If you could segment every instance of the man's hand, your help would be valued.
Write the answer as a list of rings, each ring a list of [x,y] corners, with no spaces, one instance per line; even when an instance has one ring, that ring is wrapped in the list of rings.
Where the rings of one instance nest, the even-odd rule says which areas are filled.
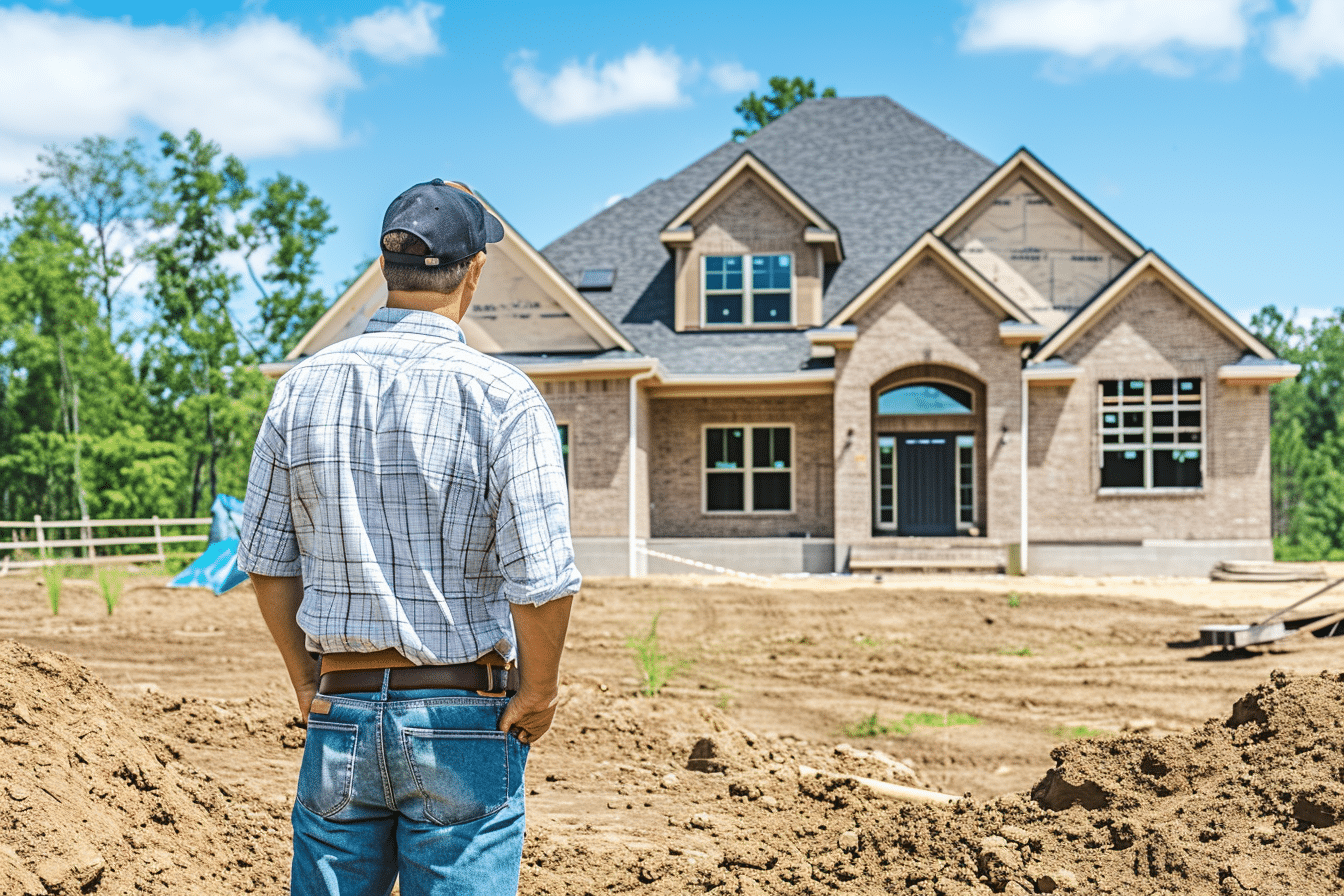
[[[514,734],[522,744],[531,744],[544,735],[551,725],[559,699],[558,693],[554,693],[548,698],[544,695],[536,695],[520,690],[509,702],[500,718],[498,729]]]
[[[558,670],[573,599],[572,594],[540,605],[515,604],[510,607],[518,643],[519,672],[521,679],[519,689],[501,715],[497,730],[511,732],[524,744],[534,743],[550,728],[558,701]]]
[[[310,707],[318,689],[318,681],[315,677],[309,680],[299,683],[294,683],[294,688],[299,710],[299,717],[306,727]]]

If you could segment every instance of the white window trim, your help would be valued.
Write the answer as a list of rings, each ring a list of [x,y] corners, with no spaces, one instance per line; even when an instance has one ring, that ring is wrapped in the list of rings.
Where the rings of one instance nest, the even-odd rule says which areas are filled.
[[[701,491],[701,514],[709,516],[785,516],[797,514],[797,445],[795,428],[792,424],[764,422],[747,424],[737,423],[709,423],[701,425],[699,459]],[[739,471],[721,471],[726,472],[742,472],[744,476],[744,493],[743,510],[709,510],[708,505],[708,485],[709,473],[716,472],[707,468],[707,430],[712,429],[742,429],[744,433],[744,467]],[[752,455],[752,430],[787,428],[790,433],[790,465],[787,469],[771,468],[756,468],[751,465]],[[752,510],[752,474],[758,471],[763,472],[789,472],[789,486],[790,510]]]
[[[956,493],[955,503],[956,527],[959,532],[967,531],[978,526],[976,521],[980,519],[979,508],[980,498],[977,486],[977,447],[975,443],[975,433],[963,433],[953,433],[954,445],[954,460],[956,471],[954,478]],[[961,489],[962,488],[960,454],[962,446],[958,443],[961,438],[971,438],[971,462],[970,468],[971,508],[972,521],[963,522],[961,518]]]
[[[1100,496],[1137,495],[1170,496],[1202,494],[1207,487],[1208,465],[1208,427],[1209,378],[1201,374],[1166,377],[1107,377],[1096,381],[1097,410],[1098,474],[1096,493]],[[1200,399],[1198,404],[1200,441],[1196,443],[1184,442],[1153,442],[1152,414],[1155,408],[1152,399],[1152,383],[1154,379],[1163,380],[1198,379],[1200,383]],[[1161,450],[1198,450],[1200,455],[1201,486],[1153,486],[1153,452]],[[1144,456],[1144,486],[1105,486],[1100,484],[1101,472],[1106,452],[1138,449]],[[1105,443],[1104,415],[1109,410],[1122,415],[1126,410],[1139,411],[1144,414],[1143,443]],[[1140,380],[1144,382],[1143,404],[1105,404],[1102,383],[1106,381]],[[1158,410],[1173,408],[1178,415],[1182,407],[1179,401],[1173,404],[1156,405]],[[1120,426],[1110,431],[1122,434],[1138,429]],[[1177,417],[1172,428],[1178,431],[1182,428]]]
[[[775,329],[796,327],[798,319],[798,293],[796,279],[796,258],[793,252],[762,252],[758,253],[705,253],[700,255],[700,276],[698,286],[700,297],[700,318],[702,327],[716,329]],[[790,274],[789,292],[790,318],[787,322],[755,322],[753,312],[751,274],[751,259],[758,255],[788,255]],[[741,257],[743,261],[743,287],[741,291],[743,306],[743,323],[717,323],[707,319],[707,300],[709,296],[737,294],[735,290],[708,290],[705,285],[706,279],[706,259],[711,258]],[[765,294],[779,295],[782,291],[768,290]]]

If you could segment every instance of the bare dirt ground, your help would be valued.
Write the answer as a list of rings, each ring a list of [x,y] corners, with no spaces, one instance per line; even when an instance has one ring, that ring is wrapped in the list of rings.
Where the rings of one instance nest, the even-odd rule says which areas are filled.
[[[529,833],[522,892],[907,892],[953,896],[971,892],[1262,893],[1339,893],[1344,822],[1344,684],[1321,672],[1344,668],[1344,638],[1298,638],[1236,654],[1213,654],[1196,644],[1201,624],[1253,621],[1317,587],[1314,583],[1251,585],[1188,580],[927,577],[775,580],[767,584],[720,578],[659,577],[589,582],[575,607],[564,668],[563,705],[552,733],[534,749],[528,771]],[[59,616],[52,616],[40,581],[0,577],[0,637],[68,655],[93,672],[12,646],[0,659],[11,688],[0,697],[0,840],[0,893],[284,892],[288,809],[303,744],[286,678],[246,585],[223,596],[133,579],[110,617],[91,583],[67,580]],[[798,764],[973,797],[950,810],[889,803],[837,779],[799,778]],[[686,665],[657,699],[635,696],[641,680],[626,640],[646,634],[656,613],[662,650]],[[88,803],[121,819],[95,824],[76,850],[60,836],[93,816]],[[852,727],[875,715],[876,727],[906,719],[934,723],[862,738]],[[713,743],[712,774],[687,770],[690,751],[704,737]],[[1344,604],[1342,594],[1306,607],[1316,615]]]

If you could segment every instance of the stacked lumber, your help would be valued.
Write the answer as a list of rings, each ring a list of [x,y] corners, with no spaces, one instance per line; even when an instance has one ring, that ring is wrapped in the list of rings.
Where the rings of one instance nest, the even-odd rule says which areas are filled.
[[[1301,564],[1279,563],[1268,561],[1238,561],[1231,560],[1217,562],[1210,574],[1211,579],[1218,581],[1271,583],[1305,581],[1324,581],[1327,577],[1324,567],[1316,564]]]

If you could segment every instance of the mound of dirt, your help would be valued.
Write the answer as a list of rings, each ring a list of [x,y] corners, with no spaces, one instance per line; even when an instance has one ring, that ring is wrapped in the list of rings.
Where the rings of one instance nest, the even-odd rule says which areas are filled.
[[[891,757],[753,734],[736,728],[717,711],[616,697],[576,686],[556,736],[567,742],[567,771],[547,777],[562,789],[566,779],[607,782],[616,795],[606,806],[631,818],[626,830],[617,820],[593,836],[596,815],[534,827],[524,856],[524,892],[552,894],[630,890],[652,893],[911,893],[923,896],[963,896],[975,893],[1107,893],[1157,896],[1252,893],[1313,895],[1344,890],[1344,676],[1294,677],[1279,673],[1238,701],[1227,720],[1212,720],[1192,732],[1155,739],[1142,735],[1075,742],[1054,751],[1055,765],[1028,795],[1005,796],[983,804],[965,798],[947,808],[889,802],[849,779],[798,775],[799,764],[842,773],[919,786],[916,773]],[[635,818],[650,811],[667,815],[664,835]],[[622,756],[615,766],[597,756]]]
[[[0,651],[0,893],[28,896],[52,894],[155,892],[213,894],[283,891],[288,874],[283,818],[242,794],[232,793],[180,761],[173,745],[123,712],[111,692],[85,668],[62,654],[32,650],[13,641],[2,641]]]

